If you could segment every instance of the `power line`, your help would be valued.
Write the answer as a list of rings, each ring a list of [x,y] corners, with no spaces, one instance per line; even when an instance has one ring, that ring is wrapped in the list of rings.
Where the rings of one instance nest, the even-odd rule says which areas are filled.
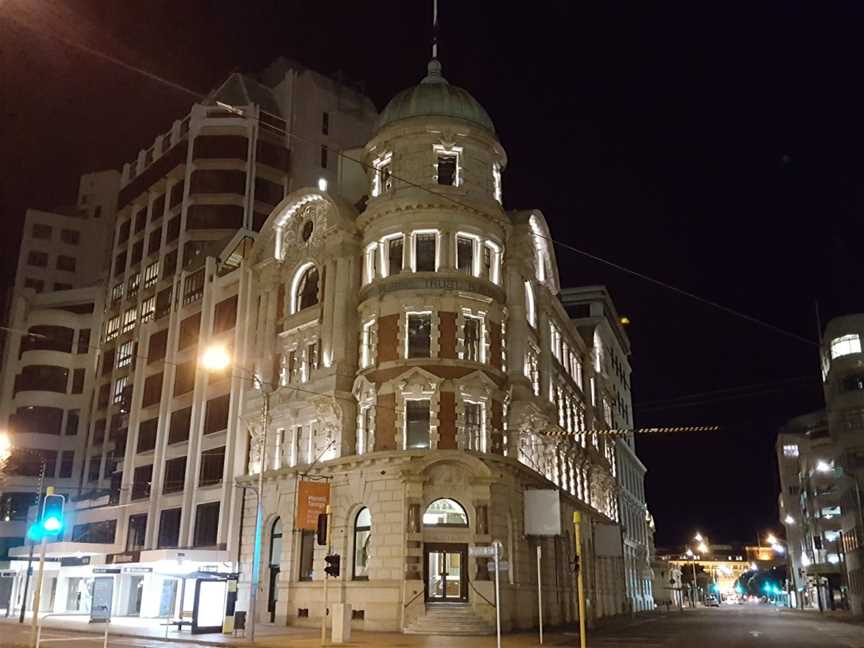
[[[789,338],[812,345],[819,345],[814,341],[758,318],[653,277],[567,243],[535,232],[534,235],[562,248],[650,283],[667,289],[675,293],[762,327]],[[50,35],[66,45],[75,48],[158,82],[178,91],[192,96],[198,99],[206,99],[210,96],[191,89],[110,55],[83,44],[65,38],[52,31]],[[429,193],[473,212],[477,212],[490,217],[494,217],[449,195],[434,191],[428,187],[391,173],[391,177],[401,182]],[[342,151],[336,150],[336,154],[342,158],[360,165],[370,171],[377,171],[373,166],[349,156]],[[310,145],[317,145],[317,143],[291,132],[281,131],[285,136]],[[27,25],[23,25],[32,31],[40,33]],[[267,124],[268,128],[278,130],[271,124]],[[259,120],[257,117],[249,116],[246,118]],[[238,109],[242,113],[246,113],[242,109]]]
[[[667,399],[662,399],[638,403],[634,403],[633,407],[644,408],[651,408],[658,405],[672,404],[682,401],[686,401],[707,396],[728,394],[733,395],[737,392],[751,392],[758,393],[766,388],[777,387],[793,383],[813,381],[817,379],[815,376],[807,375],[764,383],[760,383],[693,393]]]

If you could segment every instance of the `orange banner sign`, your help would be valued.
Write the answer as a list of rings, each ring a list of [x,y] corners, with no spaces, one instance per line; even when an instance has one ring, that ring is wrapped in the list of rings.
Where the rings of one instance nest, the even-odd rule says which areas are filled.
[[[300,529],[313,530],[317,529],[318,516],[325,513],[330,499],[330,485],[326,482],[318,482],[302,481],[299,483],[298,506],[296,521],[296,526]]]

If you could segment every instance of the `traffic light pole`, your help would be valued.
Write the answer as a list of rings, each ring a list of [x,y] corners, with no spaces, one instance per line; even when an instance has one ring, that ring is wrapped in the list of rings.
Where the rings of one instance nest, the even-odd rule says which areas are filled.
[[[577,588],[579,615],[580,648],[586,648],[586,611],[584,587],[581,533],[581,513],[575,510],[573,514],[574,534],[574,539],[577,562]]]
[[[32,575],[32,564],[34,552],[34,543],[32,539],[28,537],[29,550],[26,573],[25,575],[23,596],[22,601],[19,619],[19,623],[23,624],[25,616],[29,586],[29,582]],[[36,520],[38,521],[41,509],[43,492],[47,466],[45,458],[39,453],[40,463],[39,485],[36,506]]]
[[[321,646],[326,646],[326,635],[328,611],[328,591],[329,573],[325,570],[324,574],[323,593],[323,607],[321,623]],[[325,514],[327,519],[326,530],[326,556],[330,556],[330,548],[331,543],[330,506],[327,505]]]
[[[31,645],[36,648],[39,623],[39,617],[40,603],[43,581],[47,542],[47,536],[43,534],[40,545],[40,555],[36,580],[34,588],[34,599],[32,608],[31,631]]]

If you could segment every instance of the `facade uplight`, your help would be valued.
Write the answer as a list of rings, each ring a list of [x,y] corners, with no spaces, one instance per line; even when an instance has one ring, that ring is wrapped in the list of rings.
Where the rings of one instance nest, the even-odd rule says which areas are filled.
[[[326,192],[328,187],[328,182],[326,178],[322,177],[318,179],[318,187],[319,191],[324,192]]]
[[[792,525],[795,523],[795,519],[790,515],[787,514],[784,519],[784,523],[788,525]]]
[[[226,347],[222,346],[211,346],[205,350],[201,358],[201,363],[204,368],[209,371],[224,371],[231,363],[231,357]]]

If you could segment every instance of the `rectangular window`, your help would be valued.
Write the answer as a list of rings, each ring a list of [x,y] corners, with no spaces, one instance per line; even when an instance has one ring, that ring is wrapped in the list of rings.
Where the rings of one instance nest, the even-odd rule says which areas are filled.
[[[163,383],[163,373],[160,373],[149,376],[145,379],[141,407],[148,407],[156,404],[160,402]]]
[[[437,270],[437,233],[433,232],[416,232],[414,235],[414,257],[415,255],[414,271],[419,272],[433,272]]]
[[[312,372],[318,369],[319,361],[319,346],[317,341],[307,345],[306,362],[306,371],[305,380],[309,380],[311,378]]]
[[[136,515],[131,515],[128,520],[128,527],[126,548],[126,552],[137,551],[145,548],[145,538],[147,522],[147,514],[138,514]]]
[[[220,501],[197,505],[194,535],[194,546],[198,547],[215,546],[217,543],[217,539],[220,505]]]
[[[121,404],[123,401],[124,393],[128,383],[128,376],[124,376],[117,379],[114,384],[113,398],[112,401],[115,404]]]
[[[238,298],[237,295],[217,303],[214,309],[213,326],[213,332],[214,334],[231,329],[236,325]]]
[[[788,445],[783,445],[783,456],[787,458],[797,458],[799,455],[799,448],[797,444],[792,444]]]
[[[431,313],[407,313],[406,334],[406,358],[427,358],[431,357],[431,329],[432,317]]]
[[[61,229],[61,242],[71,245],[78,245],[80,238],[80,232],[76,230],[66,229]]]
[[[201,464],[199,482],[199,486],[208,486],[222,483],[225,453],[225,446],[223,446],[201,452]]]
[[[71,392],[73,394],[79,394],[83,393],[83,389],[85,376],[85,369],[81,368],[82,369],[73,369],[73,376]]]
[[[372,197],[376,197],[392,189],[392,153],[387,153],[373,161],[373,165],[375,172],[373,178]]]
[[[497,162],[492,165],[493,185],[493,194],[496,200],[500,203],[502,203],[502,180],[501,165]]]
[[[304,530],[301,532],[300,545],[299,575],[299,580],[304,581],[311,581],[313,578],[313,567],[314,553],[315,531],[309,530]]]
[[[25,281],[25,287],[30,288],[34,290],[38,293],[44,289],[44,281],[30,278],[26,278]]]
[[[158,253],[161,245],[161,241],[162,231],[161,227],[156,229],[149,234],[148,241],[147,254],[150,255]]]
[[[196,362],[194,360],[181,364],[176,367],[174,387],[174,396],[178,396],[187,393],[192,390],[194,386]]]
[[[439,151],[437,157],[437,162],[436,166],[437,172],[437,183],[440,185],[459,186],[458,178],[458,154],[454,152],[447,152]]]
[[[106,323],[106,329],[105,338],[106,342],[116,338],[120,331],[120,316],[116,316],[109,319]]]
[[[201,313],[199,312],[185,319],[181,323],[178,338],[178,350],[182,350],[197,343],[199,337],[199,333],[201,320]]]
[[[171,444],[188,441],[189,437],[191,421],[191,406],[183,409],[172,412],[170,422],[168,443]]]
[[[156,304],[156,296],[152,296],[143,300],[141,310],[141,323],[150,321],[154,319]]]
[[[76,258],[63,255],[58,255],[56,262],[56,266],[58,270],[70,272],[75,272],[76,266]]]
[[[430,448],[430,400],[405,400],[405,449]]]
[[[457,267],[458,271],[470,274],[476,274],[475,269],[475,246],[477,242],[474,238],[462,235],[457,235],[456,239],[457,257]]]
[[[385,240],[387,260],[387,272],[388,276],[396,275],[401,273],[403,268],[403,261],[404,239],[404,235],[398,235]]]
[[[130,340],[126,342],[121,343],[116,354],[116,364],[117,368],[120,368],[128,366],[132,363],[134,342]]]
[[[326,169],[328,166],[328,148],[326,145],[322,145],[320,151],[320,164],[321,168]]]
[[[29,251],[27,263],[32,266],[39,267],[47,267],[48,263],[48,254],[43,252],[35,251]]]
[[[158,282],[159,274],[159,262],[157,261],[147,266],[144,273],[144,287],[146,288],[150,287],[154,285]]]
[[[464,315],[463,338],[464,350],[462,359],[475,362],[484,362],[483,335],[483,319],[479,317],[468,315]]]
[[[363,454],[372,451],[372,434],[374,423],[372,406],[370,405],[361,408],[360,417],[360,426],[357,437],[357,454]]]
[[[66,425],[64,434],[68,436],[76,436],[78,433],[78,428],[80,416],[80,410],[74,409],[76,410],[69,410],[67,413]]]
[[[131,296],[136,295],[140,286],[140,273],[136,272],[129,279],[127,283],[127,295]]]
[[[100,472],[101,456],[99,455],[94,455],[90,457],[88,465],[88,481],[93,482],[98,481]]]
[[[161,510],[158,537],[158,548],[176,548],[179,544],[179,539],[181,515],[181,508]]]
[[[370,243],[366,249],[364,259],[364,269],[365,283],[370,283],[377,277],[377,251],[378,245],[375,243]]]
[[[183,300],[183,304],[186,305],[198,300],[203,295],[204,283],[205,278],[203,269],[186,277],[184,285]]]
[[[850,334],[834,338],[830,343],[830,352],[832,360],[846,355],[861,353],[862,350],[860,338],[857,334]]]
[[[78,337],[76,354],[85,354],[89,353],[90,339],[91,329],[80,329]]]
[[[363,324],[361,335],[361,351],[360,356],[361,364],[361,368],[367,368],[372,366],[377,341],[376,336],[375,320],[370,320]]]
[[[163,494],[167,494],[184,491],[187,461],[186,455],[165,461],[165,474],[163,484]]]
[[[297,381],[299,370],[299,364],[297,360],[297,354],[295,350],[290,350],[287,355],[287,377],[289,384]]]
[[[36,239],[42,239],[44,240],[51,239],[52,235],[52,227],[48,225],[40,224],[34,224],[32,228],[32,237]]]
[[[148,351],[148,364],[164,359],[166,355],[168,330],[166,329],[155,333],[150,336]]]
[[[480,403],[468,402],[466,401],[464,405],[465,435],[469,450],[486,452],[483,419],[483,405]]]
[[[329,113],[325,111],[322,114],[322,134],[329,135],[330,121]]]
[[[68,450],[70,451],[61,451],[60,456],[59,478],[68,478],[72,477],[74,461],[74,451]]]
[[[113,286],[112,293],[112,301],[116,302],[122,299],[124,295],[124,285],[121,281]]]
[[[226,430],[228,423],[229,405],[230,395],[226,394],[207,401],[206,408],[204,426],[204,435]]]
[[[136,322],[137,316],[136,307],[133,307],[126,310],[123,316],[122,332],[125,333],[134,329]]]
[[[137,445],[137,452],[140,453],[154,450],[156,446],[157,433],[158,429],[158,417],[144,421],[139,424],[138,440]]]
[[[150,465],[135,467],[133,475],[133,482],[131,490],[131,500],[147,499],[150,495],[153,467],[151,463]]]

